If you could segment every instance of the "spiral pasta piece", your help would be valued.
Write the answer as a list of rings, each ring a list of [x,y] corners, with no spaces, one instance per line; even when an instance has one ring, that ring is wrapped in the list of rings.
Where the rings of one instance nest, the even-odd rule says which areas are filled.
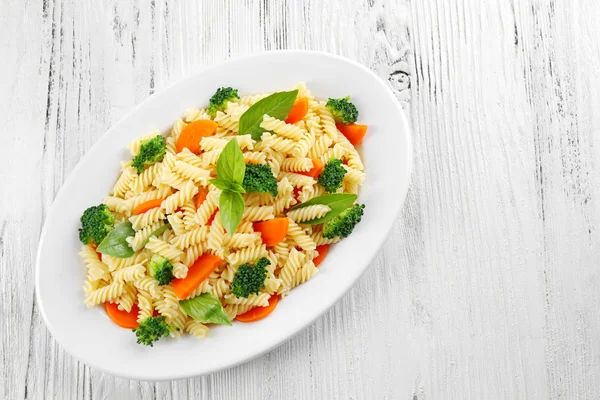
[[[197,244],[187,248],[183,257],[182,258],[182,263],[189,267],[203,254],[203,245],[201,244]]]
[[[295,221],[288,217],[289,223],[288,232],[288,236],[293,239],[296,244],[304,250],[309,251],[316,249],[316,245],[314,241],[302,230],[302,228],[297,225]]]
[[[193,319],[188,319],[186,322],[185,327],[185,331],[190,334],[196,337],[201,338],[202,338],[208,335],[209,329],[208,327],[200,322],[196,321]]]
[[[243,215],[242,219],[248,221],[260,221],[272,219],[274,218],[274,210],[273,206],[256,206],[252,207],[246,207]]]
[[[313,168],[313,162],[311,158],[295,158],[287,158],[282,162],[281,167],[281,171],[292,172],[306,172]]]
[[[162,166],[158,163],[156,163],[147,168],[132,181],[130,185],[130,188],[133,194],[138,195],[148,189],[156,178]]]
[[[225,295],[229,293],[231,289],[230,284],[228,281],[222,278],[218,278],[215,283],[211,286],[211,294],[212,294],[219,299],[222,299]]]
[[[313,241],[318,246],[327,244],[331,244],[339,242],[342,239],[339,237],[335,237],[331,239],[327,238],[324,238],[322,234],[322,230],[317,232],[313,232],[310,236]]]
[[[153,297],[148,291],[138,290],[137,297],[137,303],[139,308],[137,322],[139,323],[147,318],[152,317],[154,311],[153,302]]]
[[[185,112],[184,116],[184,120],[189,123],[194,121],[201,120],[210,120],[211,118],[206,109],[202,108],[202,109],[193,108],[191,109],[187,109]]]
[[[153,299],[159,299],[161,295],[161,290],[158,282],[150,276],[145,276],[139,279],[138,279],[133,282],[134,286],[138,289],[139,292],[146,292],[150,294]]]
[[[123,268],[113,273],[114,282],[132,282],[143,277],[145,275],[146,269],[142,264],[136,264],[131,266]]]
[[[259,245],[261,242],[261,235],[258,233],[236,233],[232,236],[226,235],[225,246],[231,248],[238,249],[246,247],[253,247]]]
[[[176,141],[179,137],[180,134],[183,129],[187,124],[180,118],[177,118],[171,129],[170,133],[170,137],[171,137]]]
[[[167,216],[167,219],[172,228],[175,235],[178,236],[185,234],[187,231],[184,222],[183,218],[183,214],[182,212],[178,212]]]
[[[186,179],[191,180],[196,183],[205,186],[208,184],[208,180],[210,177],[210,173],[209,171],[186,163],[178,160],[173,167],[173,171],[181,176]]]
[[[178,236],[174,236],[172,240],[171,239],[171,244],[180,250],[184,250],[189,247],[200,243],[208,239],[209,232],[209,228],[212,229],[212,227],[206,226],[199,226],[190,231]]]
[[[290,290],[294,282],[296,273],[300,269],[303,264],[305,260],[305,256],[300,252],[294,248],[290,252],[287,261],[282,269],[280,270],[278,278],[281,280],[281,285],[278,290],[278,294],[282,294]]]
[[[217,212],[212,224],[211,224],[207,239],[207,248],[212,250],[213,254],[217,255],[222,256],[223,252],[223,244],[225,237],[225,230],[220,217],[220,212]]]
[[[182,206],[187,202],[191,200],[198,193],[198,189],[192,181],[188,181],[183,189],[176,193],[166,198],[161,205],[165,210],[166,214],[172,214],[178,207]]]
[[[306,157],[311,147],[313,147],[316,140],[315,135],[311,132],[307,133],[300,139],[292,150],[291,155],[298,158],[302,157]]]
[[[184,253],[179,249],[174,246],[159,239],[151,236],[145,248],[164,257],[168,258],[171,262],[175,262],[180,260]]]
[[[241,249],[235,252],[230,253],[227,258],[229,266],[236,267],[242,264],[247,263],[252,263],[263,257],[267,255],[266,245],[262,244],[255,247],[249,247]]]
[[[287,216],[296,222],[300,223],[324,217],[327,213],[331,210],[329,206],[320,204],[316,204],[305,207],[296,209],[288,212]]]
[[[248,311],[253,307],[252,305],[244,304],[243,305],[239,304],[227,304],[224,309],[225,312],[231,321],[232,320],[238,315],[242,314]]]
[[[135,168],[130,166],[125,169],[121,174],[110,193],[115,197],[119,197],[123,198],[125,194],[129,189],[132,183],[137,176],[137,172]]]
[[[267,115],[264,115],[260,127],[267,131],[271,131],[281,138],[290,139],[294,141],[298,141],[304,137],[308,133],[304,130],[292,124],[288,124],[284,121],[282,121]]]
[[[313,159],[320,159],[323,154],[327,152],[328,149],[333,143],[332,139],[327,135],[323,135],[316,139],[314,145],[309,149],[308,156]]]
[[[107,265],[99,259],[98,255],[94,249],[88,245],[83,245],[79,254],[83,259],[88,271],[88,279],[91,281],[95,281],[103,279],[108,280],[110,279],[110,275],[109,270]]]
[[[226,304],[243,305],[255,306],[264,307],[268,306],[270,294],[266,293],[261,293],[257,294],[252,294],[246,298],[242,297],[238,297],[232,294],[228,294],[224,296],[224,300]]]
[[[128,283],[124,285],[124,291],[122,295],[118,299],[116,302],[118,305],[118,309],[123,311],[130,312],[137,298],[137,290],[132,284]]]
[[[312,177],[300,174],[288,172],[279,172],[279,179],[282,180],[285,178],[294,186],[298,187],[313,186],[316,182]]]
[[[176,159],[185,163],[199,168],[203,168],[202,163],[202,158],[192,152],[186,147],[182,150],[182,151],[176,154]]]
[[[162,209],[158,208],[153,208],[141,214],[130,217],[129,220],[132,224],[132,228],[137,231],[147,226],[160,222],[164,221],[165,215]]]
[[[318,269],[312,261],[307,261],[296,273],[292,284],[292,288],[304,283],[313,277],[318,271]]]
[[[123,294],[124,288],[124,284],[121,282],[115,282],[109,285],[93,291],[86,296],[85,302],[86,306],[91,307],[108,301],[112,301],[117,299]]]

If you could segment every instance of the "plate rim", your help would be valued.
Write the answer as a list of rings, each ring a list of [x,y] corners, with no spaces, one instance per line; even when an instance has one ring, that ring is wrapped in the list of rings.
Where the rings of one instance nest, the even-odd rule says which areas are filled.
[[[53,339],[73,358],[97,370],[112,376],[141,381],[164,381],[204,376],[228,369],[245,363],[271,351],[294,337],[315,322],[340,301],[364,274],[369,268],[373,260],[384,244],[396,222],[401,209],[405,203],[413,171],[413,153],[411,128],[407,117],[398,100],[386,82],[373,71],[365,66],[351,59],[328,52],[312,50],[292,50],[285,49],[268,51],[236,57],[204,67],[193,73],[179,79],[148,96],[130,109],[97,138],[95,142],[78,162],[60,188],[48,209],[40,235],[35,260],[35,275],[34,280],[37,306],[44,322]],[[405,184],[399,189],[400,196],[395,209],[390,211],[392,222],[385,228],[383,236],[384,240],[372,248],[367,258],[367,264],[355,278],[350,281],[346,288],[334,297],[329,306],[315,313],[305,321],[302,327],[291,333],[284,334],[260,351],[246,356],[232,363],[196,373],[178,373],[153,375],[149,374],[136,374],[135,369],[129,374],[115,373],[91,360],[85,359],[76,354],[62,342],[56,339],[55,329],[47,317],[45,307],[40,296],[40,274],[42,249],[48,230],[47,217],[56,211],[57,205],[65,194],[65,188],[73,180],[102,138],[109,135],[119,126],[156,97],[185,81],[192,80],[207,71],[231,64],[235,64],[257,58],[290,55],[311,55],[328,58],[346,63],[358,68],[372,77],[391,98],[398,112],[402,125],[402,129],[406,134],[406,144],[407,156],[405,160],[407,174]]]

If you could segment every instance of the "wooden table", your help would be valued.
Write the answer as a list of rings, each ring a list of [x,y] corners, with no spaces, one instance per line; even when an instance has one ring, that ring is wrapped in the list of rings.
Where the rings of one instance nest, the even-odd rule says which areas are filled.
[[[600,133],[600,5],[597,1],[491,0],[181,1],[3,0],[0,5],[0,117],[2,132],[0,151],[0,399],[8,399],[427,399],[450,398],[497,399],[600,398],[600,276],[598,272],[600,256]],[[131,108],[152,93],[203,68],[240,55],[285,48],[324,50],[346,56],[371,68],[390,85],[412,119],[415,162],[411,187],[403,210],[387,242],[358,285],[319,321],[273,352],[241,366],[203,378],[161,383],[128,381],[100,373],[74,360],[54,342],[41,319],[33,288],[34,258],[45,214],[65,178],[98,137]]]

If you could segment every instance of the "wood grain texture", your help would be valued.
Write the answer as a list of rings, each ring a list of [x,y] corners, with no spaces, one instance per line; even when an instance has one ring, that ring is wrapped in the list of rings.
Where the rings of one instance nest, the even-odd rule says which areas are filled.
[[[171,1],[7,0],[0,3],[0,48],[4,57],[0,70],[0,115],[3,143],[0,147],[0,311],[0,398],[5,399],[281,399],[600,398],[600,297],[597,261],[600,257],[599,155],[600,49],[597,25],[600,9],[598,2],[437,0]],[[36,247],[46,211],[71,169],[106,129],[148,95],[200,69],[236,56],[287,48],[323,50],[343,55],[370,67],[389,84],[412,117],[415,162],[412,184],[403,210],[391,235],[366,274],[344,299],[316,323],[274,351],[244,365],[206,377],[163,383],[127,381],[95,371],[71,358],[54,342],[41,320],[33,291],[33,270]]]

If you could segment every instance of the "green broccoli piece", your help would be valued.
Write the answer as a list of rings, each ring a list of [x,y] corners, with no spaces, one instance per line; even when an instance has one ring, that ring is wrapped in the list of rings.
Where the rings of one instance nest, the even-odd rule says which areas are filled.
[[[259,259],[254,266],[247,264],[243,264],[239,266],[231,285],[232,289],[231,292],[238,297],[249,297],[250,294],[258,294],[260,289],[265,287],[264,283],[267,273],[266,267],[271,264],[268,259],[263,257],[264,258]]]
[[[160,285],[166,285],[170,283],[174,278],[173,271],[173,267],[168,258],[160,256],[159,254],[154,254],[148,264],[150,274],[154,279],[158,281]]]
[[[222,88],[219,88],[215,93],[210,99],[209,104],[208,114],[215,118],[217,111],[224,111],[226,107],[228,101],[232,101],[235,99],[239,99],[239,97],[237,89],[233,89],[230,87],[226,87]]]
[[[142,344],[153,347],[153,343],[163,337],[168,336],[170,331],[168,325],[165,321],[165,317],[160,316],[148,317],[141,321],[138,327],[132,330],[136,335],[138,344]]]
[[[358,111],[355,105],[349,101],[350,97],[346,96],[345,98],[335,99],[329,98],[326,106],[332,114],[336,122],[341,122],[345,125],[356,122],[358,118]]]
[[[342,165],[342,160],[335,158],[331,158],[327,163],[324,168],[317,181],[320,185],[324,187],[327,192],[332,193],[342,186],[342,182],[345,175],[347,171]]]
[[[166,142],[164,137],[160,135],[156,136],[156,137],[142,141],[140,151],[134,158],[131,165],[137,169],[138,174],[143,172],[146,166],[162,161],[166,153]]]
[[[81,228],[79,228],[79,239],[84,244],[100,244],[106,236],[114,227],[115,217],[106,204],[99,204],[101,205],[91,207],[85,210],[80,220],[81,222]]]
[[[331,239],[338,236],[345,237],[351,234],[356,225],[360,222],[363,215],[363,210],[366,205],[357,204],[345,210],[324,224],[322,234],[324,238]]]
[[[248,192],[255,192],[262,193],[269,192],[274,197],[276,197],[278,193],[277,185],[277,181],[273,174],[269,165],[265,164],[260,164],[248,163],[246,166],[244,178],[241,186]]]

